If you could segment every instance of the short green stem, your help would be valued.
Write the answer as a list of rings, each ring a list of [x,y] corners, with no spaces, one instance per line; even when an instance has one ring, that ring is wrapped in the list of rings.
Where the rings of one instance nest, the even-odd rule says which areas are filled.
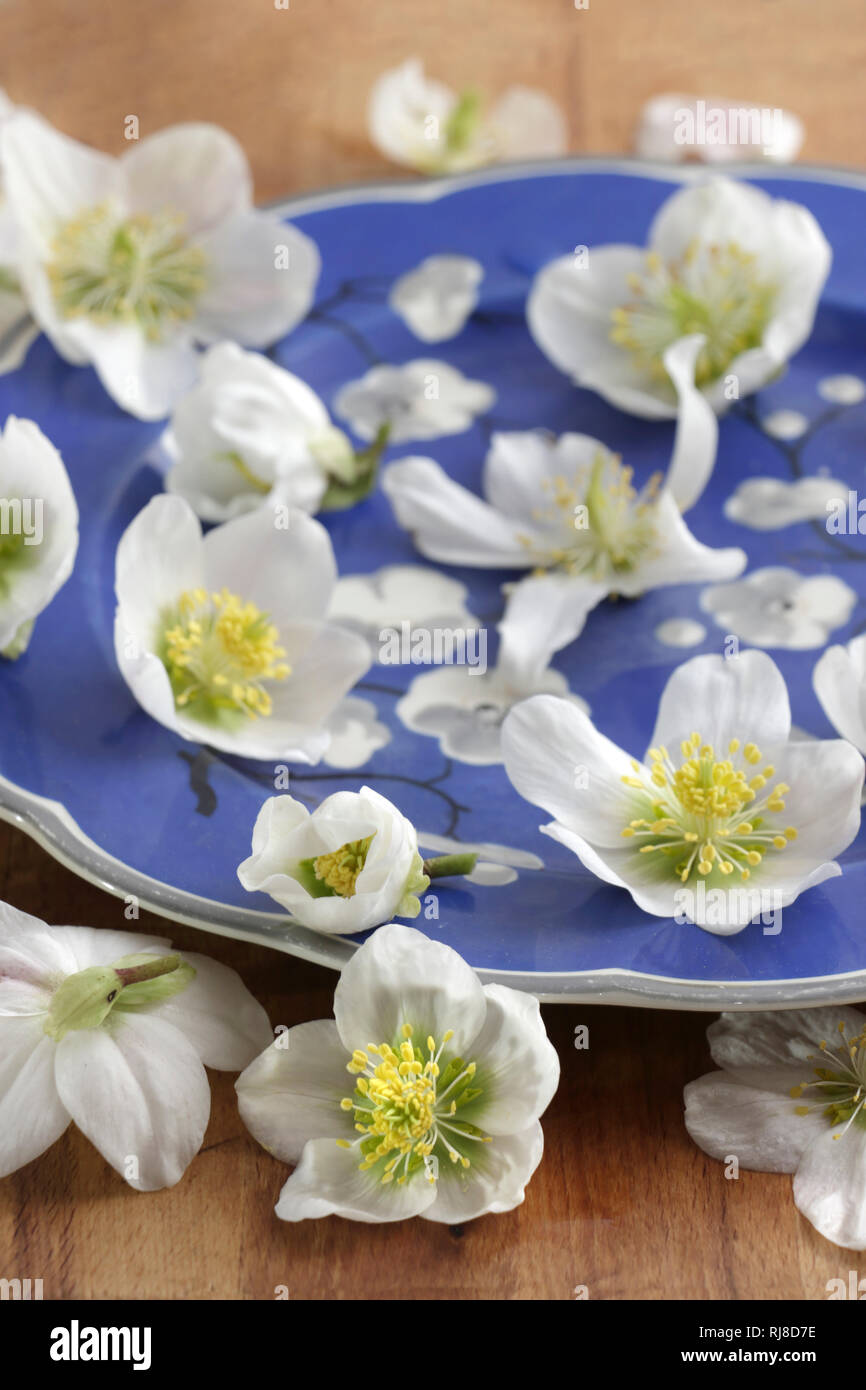
[[[115,967],[115,972],[124,988],[128,986],[161,977],[172,973],[182,965],[182,958],[178,953],[166,956],[155,958],[151,961],[134,966],[126,967]]]
[[[454,853],[425,860],[423,866],[424,873],[431,879],[447,876],[465,875],[471,873],[477,862],[478,857],[477,853]]]

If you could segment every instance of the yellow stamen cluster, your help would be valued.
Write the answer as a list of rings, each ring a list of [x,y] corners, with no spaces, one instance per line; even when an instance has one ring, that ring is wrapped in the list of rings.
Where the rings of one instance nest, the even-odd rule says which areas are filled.
[[[543,479],[541,485],[546,497],[545,504],[532,510],[532,519],[546,528],[555,528],[562,537],[539,557],[540,568],[559,568],[570,574],[583,574],[595,579],[604,579],[630,570],[652,549],[655,542],[655,508],[662,475],[654,474],[639,492],[633,485],[633,469],[624,466],[618,456],[600,452],[591,466],[578,467],[571,479],[561,475]],[[529,550],[536,550],[539,542],[524,534],[518,538]]]
[[[755,257],[733,241],[722,244],[702,244],[694,240],[680,259],[666,263],[654,252],[647,254],[644,273],[629,276],[630,302],[613,309],[610,338],[631,353],[642,367],[657,377],[667,379],[662,357],[667,347],[683,336],[699,332],[707,338],[696,363],[696,384],[704,385],[718,378],[736,356],[759,345],[771,317],[777,294],[776,286],[764,278]]]
[[[261,682],[286,679],[291,668],[281,660],[287,653],[278,643],[278,632],[266,613],[225,589],[211,593],[199,588],[183,592],[164,631],[163,660],[171,680],[177,707],[199,706],[198,712],[228,710],[254,718],[271,714],[273,700]]]
[[[649,799],[651,815],[632,819],[622,831],[623,838],[640,840],[640,853],[670,855],[675,872],[684,884],[695,871],[704,878],[716,871],[724,877],[736,872],[746,881],[771,847],[781,851],[798,835],[794,826],[775,830],[766,818],[784,811],[787,784],[780,782],[762,795],[776,772],[772,765],[761,766],[764,757],[754,743],[733,739],[729,743],[726,757],[718,758],[714,749],[695,731],[681,745],[682,763],[675,767],[666,747],[650,749],[650,769],[632,761],[634,775],[624,775],[623,782]]]
[[[139,213],[122,220],[109,203],[88,208],[61,226],[54,236],[46,269],[58,309],[65,318],[86,317],[99,324],[135,323],[149,341],[161,341],[166,328],[191,317],[207,282],[207,258],[201,249],[190,245],[184,231],[184,219],[167,211],[153,214]]]
[[[341,1100],[341,1110],[354,1113],[357,1145],[361,1153],[360,1171],[366,1172],[381,1164],[381,1183],[402,1185],[422,1167],[429,1182],[436,1182],[437,1172],[433,1155],[438,1145],[451,1162],[467,1170],[472,1164],[459,1147],[468,1142],[489,1142],[489,1138],[474,1126],[456,1118],[459,1106],[481,1094],[480,1090],[467,1089],[476,1072],[475,1063],[464,1064],[461,1058],[452,1059],[443,1072],[440,1067],[441,1055],[454,1033],[446,1031],[439,1046],[431,1035],[426,1038],[426,1053],[412,1041],[413,1027],[404,1022],[398,1044],[369,1044],[365,1050],[356,1049],[346,1069],[357,1078],[354,1094]],[[348,1140],[337,1140],[339,1147],[354,1148]]]
[[[840,1040],[836,1048],[831,1048],[825,1039],[819,1043],[821,1057],[812,1056],[809,1060],[820,1061],[824,1064],[813,1069],[817,1080],[803,1082],[790,1091],[791,1099],[800,1099],[808,1089],[819,1094],[814,1104],[795,1107],[795,1113],[805,1117],[819,1108],[832,1125],[844,1125],[840,1132],[833,1135],[834,1140],[839,1140],[854,1122],[866,1128],[866,1027],[854,1036],[848,1037],[845,1021],[840,1021],[838,1025]]]
[[[357,878],[365,864],[367,855],[374,836],[372,834],[366,838],[345,844],[336,850],[319,856],[312,862],[316,879],[324,882],[340,897],[350,897],[355,895]]]

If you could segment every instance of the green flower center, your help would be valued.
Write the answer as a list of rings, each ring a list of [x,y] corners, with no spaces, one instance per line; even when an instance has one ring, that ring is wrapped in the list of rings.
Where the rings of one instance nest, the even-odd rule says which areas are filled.
[[[66,318],[84,316],[102,325],[133,323],[152,341],[161,341],[166,329],[193,316],[197,302],[207,285],[207,258],[202,250],[190,244],[184,233],[184,218],[168,212],[137,214],[122,220],[107,202],[87,209],[60,227],[53,240],[47,270],[58,311]]]
[[[705,744],[697,731],[681,744],[682,764],[675,766],[665,746],[650,751],[651,768],[632,760],[633,775],[624,775],[621,780],[636,793],[631,806],[643,814],[630,820],[622,831],[623,838],[636,841],[641,854],[659,856],[660,872],[675,873],[683,883],[698,875],[720,885],[736,871],[745,882],[770,849],[782,850],[798,835],[795,827],[774,828],[774,818],[785,809],[784,794],[790,789],[781,782],[762,795],[775,773],[771,764],[758,769],[763,759],[759,747],[734,737],[729,744],[727,757],[718,757],[712,745]]]
[[[734,242],[704,245],[694,240],[679,261],[664,263],[656,252],[647,254],[645,273],[629,276],[633,299],[613,310],[610,339],[630,352],[642,368],[663,379],[667,377],[662,358],[666,348],[683,336],[699,333],[707,337],[696,364],[696,382],[701,387],[721,376],[736,356],[760,345],[777,298],[777,286],[762,279],[754,256]]]
[[[263,682],[284,680],[291,670],[281,659],[287,653],[278,643],[278,632],[267,614],[225,589],[212,593],[199,588],[183,592],[164,627],[160,654],[169,676],[177,708],[188,710],[196,718],[208,720],[226,713],[254,718],[271,714],[273,701]]]
[[[532,519],[544,526],[555,526],[561,533],[562,541],[538,556],[541,569],[553,568],[599,580],[629,572],[652,551],[656,543],[656,499],[661,480],[661,474],[654,474],[639,492],[632,486],[633,470],[623,466],[619,456],[599,452],[591,467],[579,467],[570,480],[563,475],[543,479],[541,485],[546,496],[545,505],[532,509]],[[537,551],[537,540],[523,534],[518,540],[532,552]]]
[[[817,1094],[813,1104],[795,1108],[798,1115],[805,1116],[820,1108],[832,1126],[843,1125],[842,1131],[834,1135],[834,1139],[840,1139],[852,1123],[866,1128],[866,1113],[863,1106],[866,1101],[866,1027],[858,1034],[851,1037],[847,1036],[846,1023],[838,1023],[839,1041],[837,1048],[831,1048],[824,1039],[820,1044],[821,1058],[810,1058],[827,1064],[814,1068],[815,1080],[805,1081],[790,1091],[792,1099],[800,1099],[808,1090]]]
[[[356,1049],[346,1069],[358,1078],[353,1095],[340,1101],[342,1110],[353,1113],[358,1138],[354,1145],[345,1139],[336,1141],[344,1149],[357,1146],[362,1156],[359,1168],[364,1173],[376,1168],[380,1181],[385,1185],[395,1181],[401,1186],[421,1170],[431,1184],[437,1180],[440,1160],[468,1169],[472,1164],[467,1152],[473,1144],[490,1142],[490,1137],[458,1112],[482,1096],[482,1087],[471,1087],[477,1065],[456,1056],[445,1062],[442,1054],[454,1033],[446,1031],[439,1046],[431,1035],[426,1039],[426,1053],[412,1041],[413,1028],[405,1023],[395,1047],[387,1043],[371,1044],[364,1050]]]

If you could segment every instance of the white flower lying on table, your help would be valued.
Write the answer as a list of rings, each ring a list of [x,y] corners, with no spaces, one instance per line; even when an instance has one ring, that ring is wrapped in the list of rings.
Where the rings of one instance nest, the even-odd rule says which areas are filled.
[[[560,1067],[533,996],[494,984],[484,987],[458,953],[410,928],[387,924],[358,950],[343,970],[335,992],[334,1019],[293,1027],[246,1069],[236,1083],[241,1117],[256,1139],[278,1159],[297,1166],[283,1188],[275,1212],[289,1222],[335,1214],[363,1222],[395,1221],[417,1215],[454,1225],[490,1212],[505,1212],[522,1203],[525,1186],[541,1159],[544,1138],[539,1121],[557,1087]]]
[[[483,266],[472,258],[455,255],[435,255],[427,258],[396,281],[389,294],[388,303],[418,338],[426,342],[437,342],[452,338],[461,331],[478,302],[478,288],[484,274]]]
[[[383,473],[383,487],[392,502],[398,521],[412,532],[418,549],[432,560],[455,565],[547,571],[562,576],[569,589],[569,600],[560,605],[566,628],[552,650],[577,636],[587,613],[609,593],[633,597],[658,586],[729,578],[742,572],[747,556],[739,549],[712,550],[695,539],[680,515],[702,493],[714,465],[717,436],[716,417],[692,382],[692,365],[702,341],[698,336],[675,346],[665,357],[680,392],[681,407],[670,466],[664,483],[656,474],[639,492],[632,485],[632,471],[599,440],[571,432],[553,440],[538,431],[495,433],[485,462],[482,499],[451,479],[433,459],[415,456],[391,464]],[[539,582],[532,576],[522,584]]]
[[[813,671],[813,684],[816,694],[827,717],[839,734],[866,756],[866,634],[854,638],[846,646],[836,645],[830,647],[821,655]]]
[[[695,1143],[712,1157],[724,1159],[733,1154],[745,1169],[794,1174],[793,1194],[796,1205],[823,1237],[850,1250],[866,1248],[866,1016],[848,1006],[788,1011],[723,1015],[706,1032],[714,1060],[723,1070],[708,1074],[685,1086],[686,1126]]]
[[[52,927],[5,904],[0,906],[0,1176],[7,1175],[41,1155],[73,1122],[132,1187],[145,1192],[176,1184],[201,1145],[210,1112],[210,1090],[204,1066],[230,1071],[244,1068],[272,1036],[266,1015],[234,971],[201,955],[171,953],[168,940],[124,932],[80,927]]]
[[[540,348],[559,369],[626,412],[647,418],[673,417],[677,412],[677,399],[663,357],[672,344],[698,332],[706,341],[694,365],[694,380],[717,412],[766,384],[808,338],[832,253],[815,218],[805,207],[775,198],[749,185],[718,177],[677,191],[663,205],[651,225],[647,249],[628,245],[591,247],[585,264],[572,254],[552,262],[537,275],[527,303],[528,326]]]
[[[356,455],[347,436],[333,425],[322,401],[302,380],[258,353],[245,351],[230,342],[211,347],[201,358],[199,382],[176,403],[163,444],[173,463],[165,481],[166,489],[185,498],[202,521],[221,522],[260,506],[284,503],[314,514],[323,505],[331,478],[345,485],[354,480]]]
[[[577,707],[552,696],[537,696],[514,708],[504,722],[502,737],[506,773],[523,797],[554,815],[554,822],[540,829],[573,851],[588,870],[607,883],[628,889],[638,907],[651,914],[691,921],[720,936],[738,932],[760,914],[784,908],[806,890],[842,873],[833,858],[851,843],[859,831],[864,762],[855,749],[843,741],[791,741],[790,709],[784,678],[768,655],[748,650],[730,658],[708,655],[693,658],[674,670],[663,692],[650,747],[642,763],[610,742]]]
[[[185,500],[163,494],[155,497],[129,525],[117,551],[115,649],[120,671],[141,706],[155,719],[185,738],[247,758],[318,762],[329,743],[326,721],[341,699],[370,665],[371,652],[361,637],[324,620],[337,576],[331,541],[322,525],[301,511],[261,508],[202,535],[200,524]]]
[[[253,830],[252,853],[238,868],[238,877],[247,891],[265,891],[286,909],[293,919],[328,934],[353,934],[383,924],[395,916],[415,918],[422,908],[418,895],[429,885],[431,877],[470,872],[478,856],[474,854],[447,855],[424,863],[420,854],[415,828],[391,802],[366,786],[359,792],[340,791],[328,797],[311,813],[298,801],[287,795],[269,798],[261,808]]]
[[[517,86],[508,89],[486,113],[478,93],[470,89],[459,95],[442,83],[426,77],[421,61],[412,58],[380,75],[371,93],[368,111],[369,132],[374,145],[390,160],[431,175],[470,169],[498,161],[553,157],[564,154],[567,144],[566,124],[559,107],[543,92]]]
[[[60,455],[34,422],[10,416],[0,437],[0,637],[0,655],[16,659],[28,646],[36,618],[50,602],[72,573],[78,546],[78,510],[70,482]]]
[[[18,233],[20,278],[36,321],[68,362],[94,365],[106,390],[122,408],[143,419],[161,419],[197,377],[196,344],[231,339],[252,347],[265,347],[292,329],[309,310],[319,270],[319,255],[312,241],[274,215],[252,207],[250,170],[241,147],[227,132],[208,124],[181,124],[142,139],[117,160],[65,137],[33,113],[21,111],[5,124],[1,135],[5,190]]]

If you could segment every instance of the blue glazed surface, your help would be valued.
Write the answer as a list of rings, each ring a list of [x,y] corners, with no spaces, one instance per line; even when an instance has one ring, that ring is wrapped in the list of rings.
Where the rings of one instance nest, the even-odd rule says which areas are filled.
[[[639,480],[668,463],[674,427],[630,418],[567,382],[532,343],[523,320],[523,302],[534,271],[578,244],[644,241],[652,216],[674,186],[659,179],[600,169],[483,183],[431,201],[362,201],[300,214],[293,220],[320,245],[324,269],[316,300],[331,317],[303,325],[276,349],[276,359],[309,382],[330,406],[343,383],[361,376],[375,358],[394,363],[435,356],[494,386],[499,396],[489,415],[459,436],[392,447],[385,462],[412,453],[433,456],[454,476],[477,491],[490,429],[579,430],[601,438],[634,466]],[[201,805],[189,779],[194,750],[142,713],[116,670],[112,647],[114,551],[122,530],[162,483],[147,455],[161,428],[125,417],[107,398],[92,371],[67,366],[41,338],[19,372],[0,379],[0,412],[33,418],[62,451],[79,503],[82,539],[74,576],[39,620],[27,656],[0,669],[0,774],[25,790],[62,803],[84,833],[106,852],[166,885],[243,909],[271,910],[271,899],[246,893],[235,878],[261,801],[273,791],[273,769],[217,756],[203,770],[214,797]],[[766,981],[831,975],[866,969],[866,841],[863,836],[842,856],[843,876],[807,893],[785,912],[781,934],[765,936],[759,923],[728,939],[643,914],[626,893],[599,884],[565,849],[537,832],[546,815],[522,801],[500,768],[449,764],[435,740],[409,732],[393,714],[400,693],[419,668],[374,666],[357,692],[374,701],[393,738],[361,771],[292,768],[292,791],[314,803],[338,788],[371,784],[429,833],[511,846],[543,857],[545,871],[520,870],[515,882],[502,887],[439,884],[440,921],[416,924],[456,948],[476,967],[527,972],[585,972],[616,967],[689,981]],[[804,413],[815,427],[796,450],[764,435],[751,412],[739,408],[723,421],[714,479],[688,520],[697,537],[714,546],[741,545],[752,568],[781,563],[810,574],[836,573],[861,596],[850,622],[830,639],[845,642],[866,620],[866,537],[847,537],[848,555],[807,522],[774,532],[757,532],[725,519],[721,507],[742,479],[755,474],[786,478],[823,469],[863,493],[866,403],[839,409],[822,400],[815,389],[820,378],[844,373],[866,378],[866,273],[862,259],[863,190],[794,178],[769,178],[762,186],[811,207],[834,249],[834,262],[812,337],[781,380],[753,399],[759,417],[782,407]],[[700,588],[682,586],[594,610],[579,641],[554,660],[607,736],[639,755],[645,750],[665,680],[681,659],[720,648],[724,634],[699,607]],[[478,312],[456,339],[432,347],[418,342],[385,304],[385,293],[337,292],[358,277],[382,277],[383,287],[431,253],[471,254],[487,268]],[[354,510],[326,518],[342,574],[370,572],[390,563],[423,563],[380,492]],[[819,737],[833,734],[812,692],[811,671],[821,651],[770,650],[789,684],[794,722]],[[505,571],[452,570],[469,589],[468,607],[488,623],[492,663]],[[708,628],[705,642],[684,652],[661,644],[653,631],[667,617],[694,617]]]

